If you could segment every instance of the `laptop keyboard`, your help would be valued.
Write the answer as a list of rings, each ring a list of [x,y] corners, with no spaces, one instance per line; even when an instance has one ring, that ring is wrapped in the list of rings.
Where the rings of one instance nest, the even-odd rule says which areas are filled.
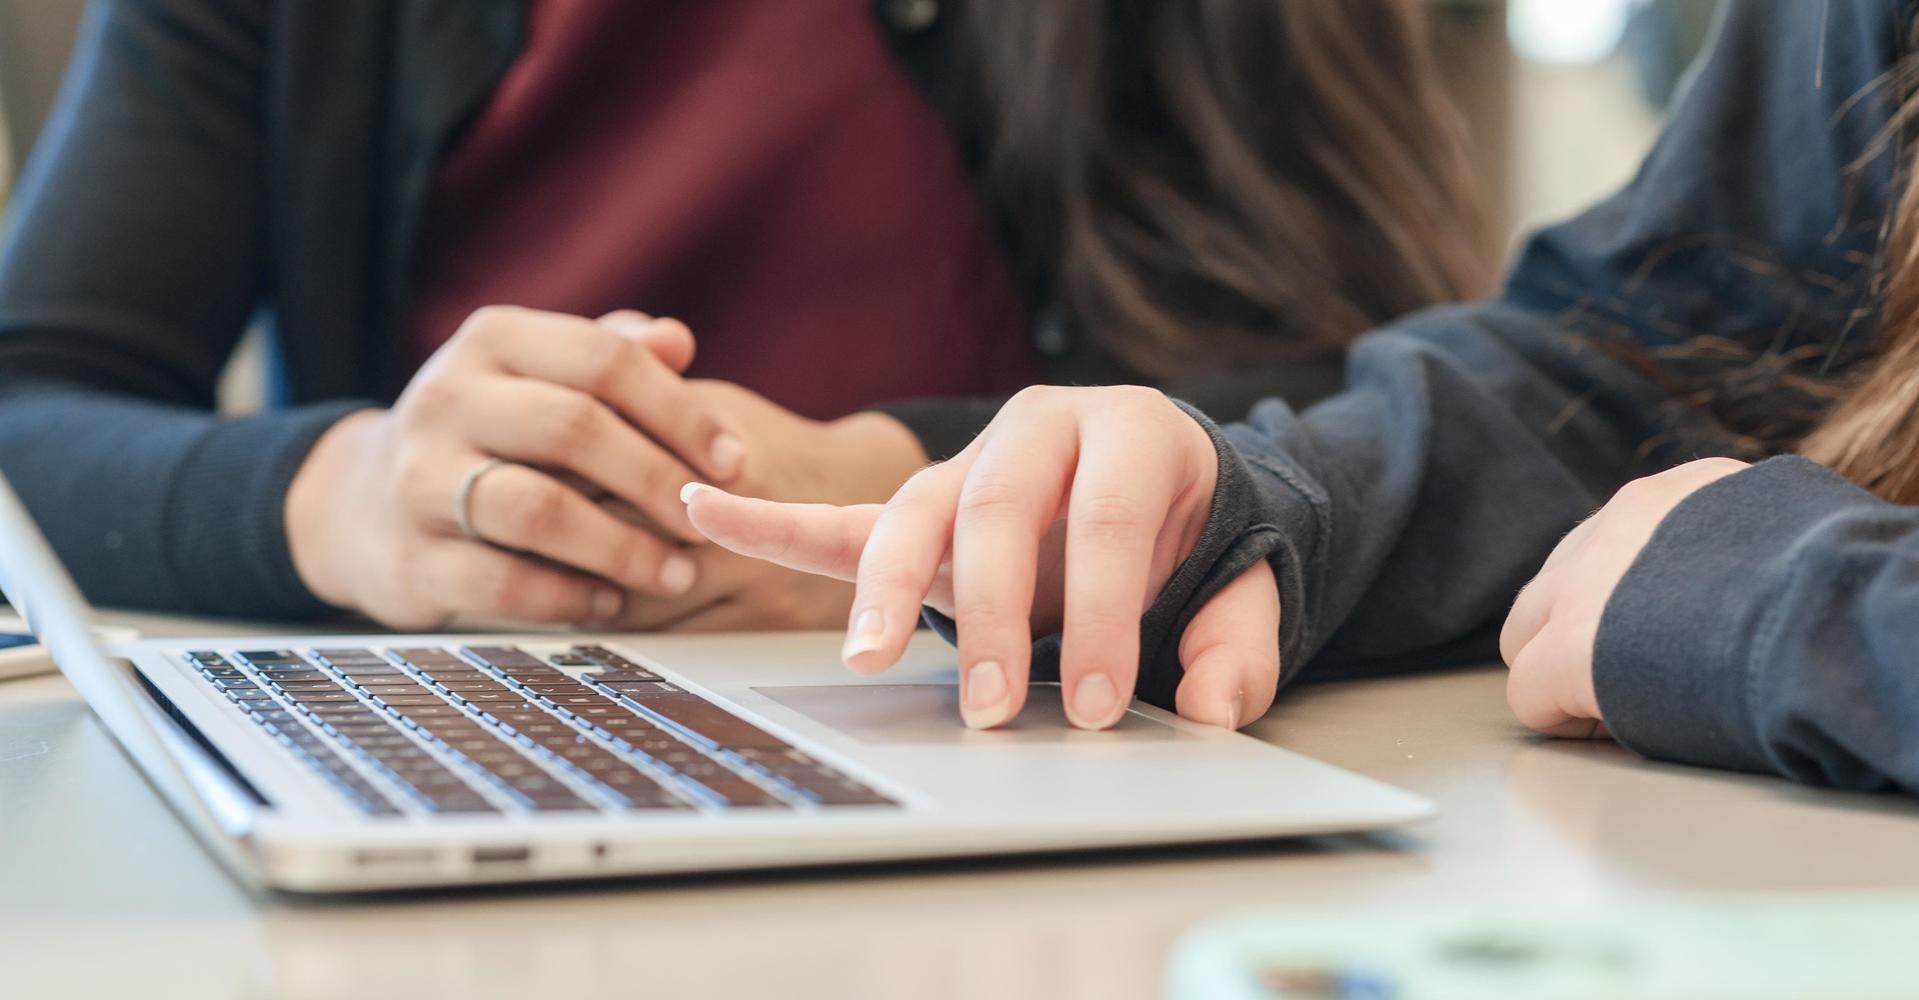
[[[490,814],[519,811],[540,813],[772,810],[898,805],[893,799],[720,707],[605,647],[581,645],[545,660],[517,647],[335,648],[305,650],[191,651],[184,656],[202,677],[367,815]]]

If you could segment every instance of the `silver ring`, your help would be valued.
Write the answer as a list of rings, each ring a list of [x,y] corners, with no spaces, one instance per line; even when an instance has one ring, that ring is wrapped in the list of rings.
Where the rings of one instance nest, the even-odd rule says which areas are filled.
[[[463,536],[473,541],[484,541],[474,528],[470,520],[469,511],[471,495],[478,480],[489,472],[507,463],[504,459],[493,457],[481,462],[468,471],[460,482],[453,499],[455,523]]]

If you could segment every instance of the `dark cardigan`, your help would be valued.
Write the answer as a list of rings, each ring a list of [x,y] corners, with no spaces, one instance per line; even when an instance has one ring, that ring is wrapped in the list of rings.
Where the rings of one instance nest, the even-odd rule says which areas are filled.
[[[348,410],[391,402],[408,378],[403,331],[419,218],[438,157],[499,81],[520,47],[521,0],[105,0],[92,11],[59,108],[15,196],[11,232],[0,252],[0,463],[90,597],[105,604],[290,619],[325,611],[293,572],[282,523],[285,491],[314,439]],[[939,5],[928,0],[879,0],[874,9],[902,66],[950,121],[969,165],[978,162],[978,138],[957,119]],[[275,361],[271,411],[236,420],[211,413],[216,378],[250,320],[265,320]],[[1279,384],[1297,398],[1337,385],[1336,365],[1222,375],[1176,388],[1215,415],[1230,420]],[[995,412],[999,399],[929,399],[889,405],[937,459],[957,451]],[[1051,382],[1137,381],[1051,321],[1033,331]],[[1008,250],[1034,316],[1058,317],[1047,305],[1046,268],[1009,242]]]

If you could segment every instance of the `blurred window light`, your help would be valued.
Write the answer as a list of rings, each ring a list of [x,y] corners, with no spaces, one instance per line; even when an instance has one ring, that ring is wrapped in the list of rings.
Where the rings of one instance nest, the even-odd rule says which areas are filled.
[[[1644,0],[1510,0],[1507,21],[1508,36],[1517,54],[1530,61],[1565,64],[1591,63],[1610,56],[1618,46],[1630,14]]]

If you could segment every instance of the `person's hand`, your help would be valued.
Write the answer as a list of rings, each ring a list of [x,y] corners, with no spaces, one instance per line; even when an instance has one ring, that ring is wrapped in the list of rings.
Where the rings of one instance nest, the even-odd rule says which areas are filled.
[[[391,409],[353,413],[323,434],[296,473],[284,510],[294,568],[316,597],[400,629],[435,627],[456,615],[545,622],[603,622],[619,616],[626,590],[668,598],[694,586],[696,569],[671,539],[696,539],[676,494],[690,480],[732,482],[748,463],[739,435],[696,396],[678,373],[693,355],[692,335],[678,322],[619,312],[598,321],[503,306],[478,310],[423,367]],[[582,483],[619,499],[643,516],[646,527],[618,518],[574,488]]]
[[[897,662],[916,627],[922,603],[955,617],[958,631],[962,715],[972,727],[991,727],[1014,718],[1025,701],[1033,635],[1062,632],[1061,675],[1068,718],[1083,728],[1106,728],[1122,717],[1137,679],[1141,615],[1195,545],[1209,515],[1218,471],[1215,449],[1201,426],[1157,391],[1134,387],[1044,388],[1019,393],[961,455],[912,476],[884,506],[796,504],[749,499],[692,484],[685,493],[697,529],[721,546],[796,569],[857,581],[844,659],[854,671],[877,672]],[[1262,561],[1222,590],[1191,620],[1178,650],[1185,673],[1175,699],[1181,715],[1235,729],[1265,712],[1278,685],[1279,600],[1271,569]]]
[[[1519,594],[1500,635],[1500,654],[1509,667],[1508,704],[1520,722],[1539,732],[1563,737],[1598,738],[1608,734],[1597,703],[1593,678],[1593,655],[1600,620],[1616,587],[1667,514],[1695,491],[1748,465],[1728,458],[1698,460],[1625,485],[1602,509],[1570,532],[1550,555],[1537,575]]]
[[[722,415],[744,442],[752,461],[731,488],[742,495],[782,501],[852,504],[883,501],[928,460],[912,431],[888,415],[866,411],[828,422],[806,419],[735,383],[696,379],[687,382],[695,397],[711,412]],[[706,544],[683,552],[695,565],[698,584],[679,598],[632,600],[614,626],[639,630],[699,631],[829,628],[844,622],[854,589],[843,581],[796,571]]]

